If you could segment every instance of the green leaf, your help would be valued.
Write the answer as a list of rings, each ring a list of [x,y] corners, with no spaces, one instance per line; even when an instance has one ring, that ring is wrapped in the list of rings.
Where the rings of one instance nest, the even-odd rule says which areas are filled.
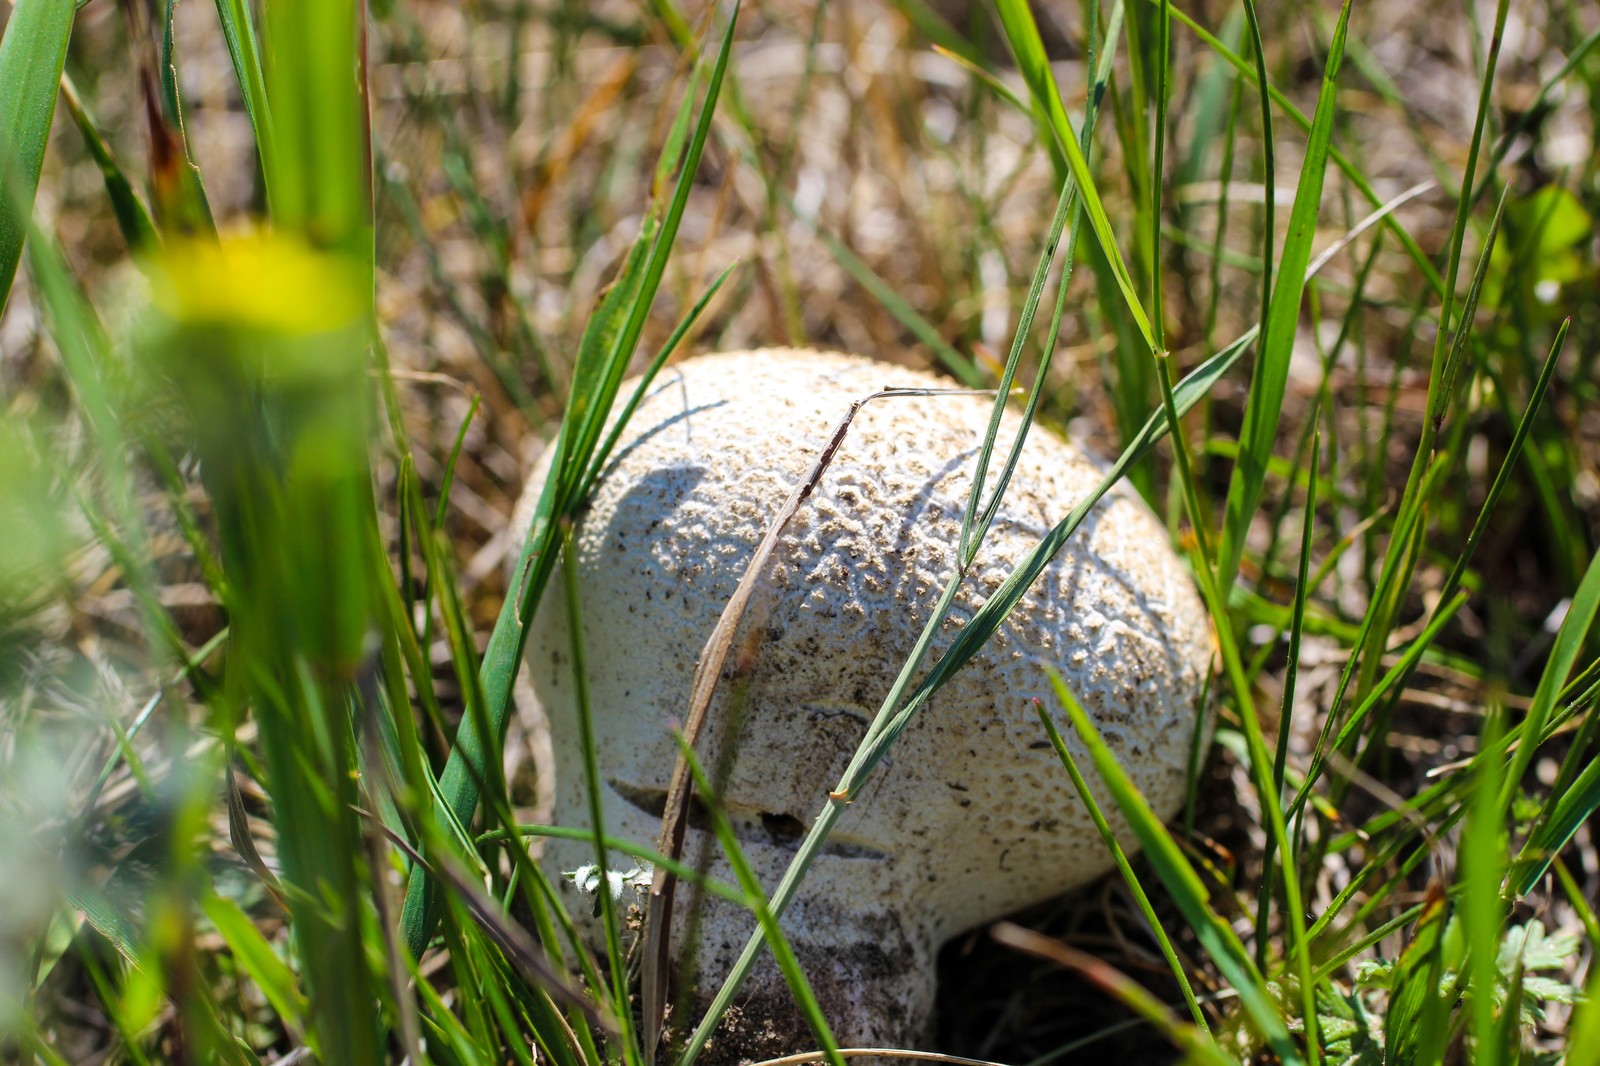
[[[1324,1048],[1325,1060],[1331,1066],[1383,1066],[1382,1035],[1375,1018],[1369,1015],[1359,995],[1344,993],[1325,982],[1318,985],[1316,992],[1319,1024],[1325,1040]]]
[[[1519,963],[1524,970],[1533,971],[1562,968],[1576,959],[1582,948],[1577,936],[1569,932],[1562,932],[1552,936],[1548,935],[1542,922],[1536,918],[1521,926],[1515,926],[1507,931],[1497,963],[1502,973],[1508,976]]]
[[[15,0],[0,43],[0,122],[0,311],[5,307],[27,234],[75,12],[74,0]]]
[[[81,913],[85,921],[111,944],[122,958],[136,969],[143,969],[139,944],[141,937],[140,932],[129,919],[100,891],[77,886],[66,893],[66,903]]]

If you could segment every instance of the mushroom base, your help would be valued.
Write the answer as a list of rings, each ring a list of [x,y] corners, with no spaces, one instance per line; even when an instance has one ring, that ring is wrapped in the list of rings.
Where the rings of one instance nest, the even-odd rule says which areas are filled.
[[[842,1046],[928,1047],[932,1036],[936,969],[925,945],[934,942],[928,930],[908,929],[892,910],[863,901],[863,910],[849,910],[802,894],[782,921],[786,936],[836,1041]],[[679,883],[673,930],[674,973],[665,1047],[681,1046],[700,1021],[756,926],[753,914],[727,901],[699,894]],[[771,953],[766,951],[753,968],[700,1061],[715,1066],[766,1059],[817,1049],[817,1041]],[[573,841],[551,841],[543,862],[553,879],[560,877],[566,907],[583,925],[591,945],[604,945],[600,923],[590,918],[595,902],[561,874],[593,862],[593,848]],[[776,845],[745,844],[746,857],[769,890],[794,852]],[[685,857],[692,862],[703,846],[717,847],[709,834],[692,829],[686,842]],[[709,877],[732,884],[735,875],[720,857],[709,866]],[[643,893],[620,900],[624,909],[643,908]],[[626,869],[624,857],[613,855],[608,860]]]

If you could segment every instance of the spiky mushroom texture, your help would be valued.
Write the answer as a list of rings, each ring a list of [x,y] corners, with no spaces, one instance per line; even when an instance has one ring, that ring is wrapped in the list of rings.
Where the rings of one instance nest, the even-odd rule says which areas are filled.
[[[975,659],[932,697],[841,820],[782,922],[836,1035],[846,1043],[903,1046],[929,1038],[937,947],[952,935],[1089,881],[1111,868],[1109,855],[1037,721],[1034,698],[1055,705],[1044,666],[1059,668],[1158,814],[1177,810],[1212,647],[1207,619],[1191,580],[1154,516],[1131,491],[1115,488],[1101,502]],[[696,659],[770,523],[852,402],[886,386],[939,387],[933,376],[845,354],[775,349],[699,357],[665,371],[628,426],[576,532],[580,597],[607,832],[653,845],[676,752],[670,730],[684,721]],[[765,620],[747,676],[719,691],[701,747],[708,767],[732,750],[721,794],[751,864],[770,892],[845,767],[951,574],[974,461],[993,403],[987,396],[945,395],[877,400],[863,407],[813,493],[792,517],[763,577]],[[997,517],[934,648],[934,658],[1049,529],[1102,479],[1104,467],[1042,427],[1034,428]],[[565,605],[557,582],[538,612],[528,643],[529,674],[554,736],[557,824],[588,824]],[[813,1043],[770,956],[749,979],[714,1057],[726,1062],[789,1052]],[[726,975],[755,924],[746,910],[707,899],[695,924],[684,913],[692,893],[680,888],[673,949],[681,962],[684,930],[698,924],[691,987],[678,989],[673,1023],[681,1034]],[[685,856],[709,853],[712,876],[734,880],[703,817],[690,819]],[[544,860],[552,872],[593,861],[589,844],[551,841]],[[547,470],[541,463],[521,507],[523,529]],[[1018,421],[1008,414],[1000,440],[1010,440]],[[574,914],[589,913],[589,901],[572,898]]]

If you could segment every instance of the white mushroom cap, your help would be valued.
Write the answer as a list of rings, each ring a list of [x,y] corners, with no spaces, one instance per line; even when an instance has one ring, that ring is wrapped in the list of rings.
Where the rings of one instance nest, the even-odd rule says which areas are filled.
[[[935,950],[951,935],[1089,881],[1111,868],[1111,859],[1035,717],[1034,698],[1055,705],[1044,666],[1059,669],[1158,814],[1176,812],[1212,647],[1205,611],[1162,526],[1132,491],[1116,488],[1104,498],[981,652],[930,700],[847,811],[782,922],[836,1034],[844,1042],[903,1044],[925,1038],[932,1010]],[[576,532],[581,597],[607,832],[653,845],[676,750],[670,731],[685,719],[695,661],[772,519],[852,402],[885,386],[941,386],[933,376],[839,353],[776,349],[701,357],[666,370],[628,426]],[[745,720],[723,796],[753,867],[769,892],[860,741],[950,575],[976,454],[993,404],[987,396],[951,395],[873,400],[862,409],[815,491],[791,519],[765,574],[771,605],[746,698]],[[1104,466],[1037,426],[933,656],[1055,524],[1102,479]],[[554,735],[557,825],[587,825],[565,606],[558,580],[541,606],[528,641],[529,673]],[[720,1060],[790,1051],[811,1041],[770,958],[745,985],[743,1035],[724,1039]],[[694,959],[701,1001],[715,991],[755,925],[753,916],[727,903],[707,903]],[[593,860],[589,844],[551,841],[547,866],[566,871]],[[691,826],[685,856],[712,849],[712,876],[734,880],[709,831]],[[521,507],[523,528],[546,472],[541,464]],[[710,742],[729,702],[725,683],[711,709]],[[1089,776],[1121,839],[1129,837],[1095,776]],[[690,891],[680,887],[674,942],[681,938]],[[999,440],[1010,441],[1018,421],[1008,414]],[[701,744],[709,767],[716,744]]]

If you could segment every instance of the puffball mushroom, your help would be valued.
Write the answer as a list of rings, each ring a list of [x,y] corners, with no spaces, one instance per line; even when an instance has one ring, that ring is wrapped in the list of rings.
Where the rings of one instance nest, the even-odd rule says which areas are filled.
[[[1204,609],[1162,526],[1131,490],[1110,491],[977,656],[932,696],[843,816],[781,922],[836,1035],[844,1044],[904,1046],[930,1038],[937,948],[953,935],[1096,878],[1113,864],[1038,721],[1033,700],[1055,705],[1045,666],[1058,668],[1158,814],[1177,810],[1212,648]],[[940,387],[934,376],[841,353],[774,349],[698,357],[664,371],[628,425],[574,533],[580,604],[607,833],[654,847],[697,658],[767,529],[852,402],[887,386]],[[730,738],[717,736],[735,705],[740,709],[722,799],[750,863],[770,892],[855,750],[954,569],[961,520],[993,401],[989,396],[949,394],[878,399],[863,406],[814,490],[789,520],[762,577],[765,611],[738,685],[725,679],[709,712],[701,759],[714,767]],[[1036,425],[997,516],[934,647],[929,663],[1044,535],[1103,478],[1103,465]],[[533,621],[527,655],[533,688],[549,721],[557,771],[554,822],[588,826],[566,606],[557,580]],[[815,1043],[769,954],[754,970],[712,1051],[719,1062],[788,1053]],[[756,925],[748,911],[708,896],[701,907],[691,989],[677,989],[671,1024],[680,1036],[696,1021]],[[702,813],[687,829],[686,862],[708,850],[711,876],[736,882]],[[592,844],[549,840],[544,860],[552,874],[594,862]],[[678,886],[673,957],[682,961],[690,889]],[[547,472],[548,454],[523,498],[522,529]],[[1006,414],[996,467],[1020,422]],[[573,895],[570,910],[585,916],[593,903]],[[614,853],[607,861],[625,872],[632,862]]]

